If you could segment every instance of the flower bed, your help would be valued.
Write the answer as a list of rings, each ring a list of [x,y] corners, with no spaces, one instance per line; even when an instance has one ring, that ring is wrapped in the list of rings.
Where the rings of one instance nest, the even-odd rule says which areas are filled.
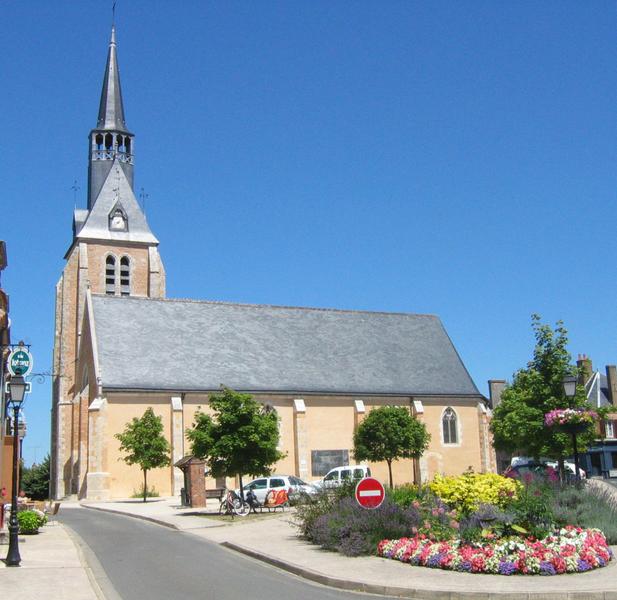
[[[422,535],[411,538],[405,538],[381,541],[378,546],[378,555],[414,565],[467,572],[507,575],[524,574],[557,575],[555,574],[582,572],[607,565],[613,555],[602,532],[597,529],[585,529],[569,526],[541,540],[535,540],[528,538],[514,538],[492,544],[474,545],[462,545],[458,539],[445,542],[433,541]]]

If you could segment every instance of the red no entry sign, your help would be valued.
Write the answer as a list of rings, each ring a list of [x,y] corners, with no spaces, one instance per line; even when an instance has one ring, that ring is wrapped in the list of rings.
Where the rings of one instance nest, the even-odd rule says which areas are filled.
[[[361,480],[356,486],[355,495],[357,502],[363,507],[369,509],[374,509],[379,507],[383,502],[385,495],[385,491],[383,485],[377,480],[371,477],[368,477]]]

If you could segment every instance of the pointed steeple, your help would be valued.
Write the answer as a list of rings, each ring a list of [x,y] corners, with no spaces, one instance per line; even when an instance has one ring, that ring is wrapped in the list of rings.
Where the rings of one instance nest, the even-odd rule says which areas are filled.
[[[115,34],[115,26],[112,25],[111,36],[108,52],[99,108],[97,126],[90,132],[88,210],[92,210],[103,185],[115,161],[119,161],[131,187],[133,186],[134,135],[128,131],[125,121],[117,58]]]
[[[123,132],[127,132],[124,113],[117,57],[115,35],[115,27],[112,25],[111,35],[99,108],[97,124],[97,129],[113,130]]]

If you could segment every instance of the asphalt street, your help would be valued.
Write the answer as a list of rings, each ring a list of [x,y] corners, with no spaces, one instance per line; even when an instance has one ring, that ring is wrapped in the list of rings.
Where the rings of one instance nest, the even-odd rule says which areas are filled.
[[[188,532],[182,532],[134,518],[92,510],[67,510],[58,519],[77,534],[94,554],[109,581],[103,581],[102,586],[109,600],[119,597],[123,600],[193,600],[197,599],[218,600],[271,600],[275,598],[339,600],[375,599],[372,595],[340,591],[312,583],[234,552]],[[104,588],[110,582],[114,589]]]

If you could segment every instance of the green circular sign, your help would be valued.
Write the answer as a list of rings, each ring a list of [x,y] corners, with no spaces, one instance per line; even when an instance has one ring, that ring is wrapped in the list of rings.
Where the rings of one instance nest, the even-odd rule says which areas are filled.
[[[8,360],[8,370],[12,376],[26,376],[31,372],[33,365],[33,360],[32,356],[28,350],[24,348],[16,348],[10,353]]]

